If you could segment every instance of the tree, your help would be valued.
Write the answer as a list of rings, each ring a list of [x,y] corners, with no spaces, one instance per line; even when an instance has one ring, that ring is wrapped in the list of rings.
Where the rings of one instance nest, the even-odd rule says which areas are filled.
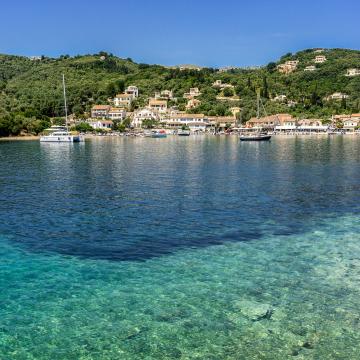
[[[147,129],[151,129],[155,127],[158,123],[159,122],[153,119],[144,119],[142,122],[142,127]]]
[[[263,83],[262,96],[265,98],[269,98],[269,94],[268,89],[267,79],[265,75],[263,78]]]
[[[130,128],[131,123],[131,119],[128,117],[124,119],[122,123],[125,127],[126,128]]]
[[[233,89],[228,87],[226,87],[225,89],[224,87],[223,94],[226,97],[232,97],[234,94]]]
[[[267,71],[271,73],[276,69],[276,63],[274,62],[270,62],[266,67]]]

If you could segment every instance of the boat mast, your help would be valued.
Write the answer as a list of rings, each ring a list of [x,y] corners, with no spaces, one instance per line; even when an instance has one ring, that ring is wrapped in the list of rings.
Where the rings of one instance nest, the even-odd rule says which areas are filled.
[[[261,118],[260,117],[260,88],[258,88],[257,91],[257,119]]]
[[[63,73],[62,77],[63,83],[63,90],[64,100],[65,116],[65,123],[67,131],[68,131],[68,120],[67,107],[66,92],[65,81],[65,77]]]

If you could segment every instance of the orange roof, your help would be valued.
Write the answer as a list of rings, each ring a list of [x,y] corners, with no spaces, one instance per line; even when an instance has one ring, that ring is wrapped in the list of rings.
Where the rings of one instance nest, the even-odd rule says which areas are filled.
[[[170,118],[205,118],[205,115],[203,114],[190,114],[183,113],[179,114],[175,114],[170,116]]]
[[[132,99],[132,95],[128,94],[118,94],[117,93],[116,98],[127,98]]]
[[[109,110],[110,108],[110,106],[108,105],[94,105],[92,108],[92,110]]]

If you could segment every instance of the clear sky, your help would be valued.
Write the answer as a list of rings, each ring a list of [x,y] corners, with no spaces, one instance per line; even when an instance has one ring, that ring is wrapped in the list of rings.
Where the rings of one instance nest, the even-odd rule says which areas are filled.
[[[27,55],[38,55],[57,56],[63,54],[71,55],[93,53],[103,50],[122,57],[131,57],[136,62],[157,63],[166,65],[185,64],[194,64],[210,66],[238,65],[242,66],[261,65],[277,59],[285,53],[312,47],[339,47],[360,49],[360,0],[256,0],[180,0],[96,0],[1,0],[0,5],[0,53]]]

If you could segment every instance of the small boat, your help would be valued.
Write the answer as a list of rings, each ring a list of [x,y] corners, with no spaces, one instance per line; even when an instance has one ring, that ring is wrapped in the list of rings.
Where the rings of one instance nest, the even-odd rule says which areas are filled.
[[[166,138],[167,136],[166,132],[164,131],[166,130],[153,130],[151,133],[151,137],[154,138]]]
[[[259,133],[261,134],[256,134],[240,135],[240,140],[243,141],[268,141],[271,139],[271,135],[265,134],[263,134]]]
[[[186,129],[179,129],[177,133],[178,136],[190,136],[190,130]]]
[[[65,77],[63,74],[63,93],[64,97],[65,117],[65,126],[53,126],[49,129],[49,133],[40,137],[40,142],[66,142],[71,143],[84,141],[83,136],[79,135],[74,135],[69,132],[68,125],[67,103],[66,98]]]

